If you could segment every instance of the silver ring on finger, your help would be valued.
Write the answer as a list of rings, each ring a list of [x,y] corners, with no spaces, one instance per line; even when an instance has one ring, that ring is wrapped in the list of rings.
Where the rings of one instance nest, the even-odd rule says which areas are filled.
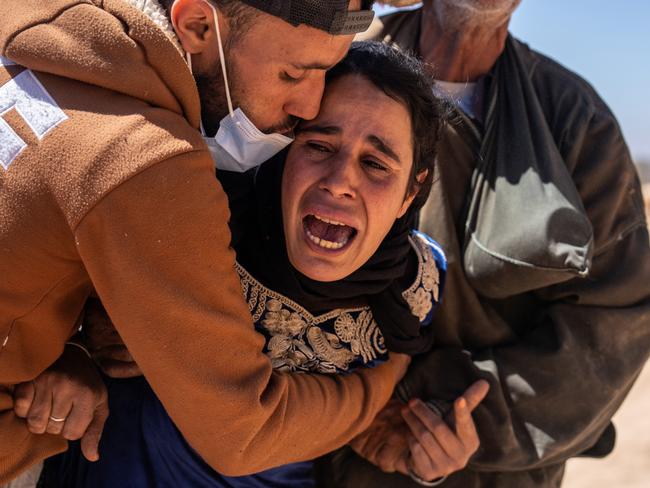
[[[50,420],[54,422],[61,423],[59,422],[64,422],[66,421],[66,417],[61,418],[52,416],[50,416],[49,419]]]
[[[447,476],[438,477],[431,481],[427,481],[421,478],[414,472],[413,468],[409,466],[408,471],[409,477],[419,485],[429,487],[433,487],[441,485],[447,478]]]

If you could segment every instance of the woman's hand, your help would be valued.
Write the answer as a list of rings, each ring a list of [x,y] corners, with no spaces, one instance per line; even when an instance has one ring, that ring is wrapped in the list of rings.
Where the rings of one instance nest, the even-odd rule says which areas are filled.
[[[95,365],[82,348],[67,344],[62,355],[51,367],[39,375],[35,380],[17,385],[14,390],[14,410],[17,416],[26,419],[29,431],[36,434],[46,433],[60,435],[69,440],[81,440],[81,448],[85,457],[91,461],[99,460],[98,447],[104,424],[108,416],[107,390]]]
[[[83,327],[89,349],[93,358],[104,373],[108,376],[114,378],[129,378],[143,375],[140,369],[132,357],[110,319],[99,299],[89,297],[84,310]]]
[[[486,381],[480,380],[469,387],[465,393],[454,402],[453,417],[447,421],[436,414],[419,399],[411,400],[408,406],[402,409],[402,416],[411,431],[408,440],[410,455],[406,474],[414,474],[419,478],[427,481],[446,476],[465,467],[472,455],[476,452],[480,443],[471,413],[483,399],[489,390],[489,385]]]
[[[401,415],[403,403],[396,399],[392,399],[376,417],[369,428],[350,442],[350,447],[360,456],[379,467],[384,472],[407,471],[407,463],[410,454],[408,440],[410,430]]]
[[[425,481],[445,476],[466,466],[469,459],[478,447],[479,441],[472,418],[471,413],[487,394],[490,385],[484,381],[478,381],[467,389],[463,395],[456,400],[453,414],[445,420],[436,414],[420,400],[412,400],[406,407],[397,400],[392,400],[377,416],[373,423],[366,431],[355,438],[350,444],[354,451],[386,472],[399,472],[408,476],[409,471]]]

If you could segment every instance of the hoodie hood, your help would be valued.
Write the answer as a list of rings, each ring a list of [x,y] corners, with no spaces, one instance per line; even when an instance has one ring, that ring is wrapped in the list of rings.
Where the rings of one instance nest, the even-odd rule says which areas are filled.
[[[184,52],[165,9],[157,0],[123,0],[149,17],[157,26],[161,28],[166,35],[174,42],[179,51]]]
[[[22,0],[1,0],[0,5],[0,54],[18,64],[33,70],[65,77],[95,85],[139,99],[153,106],[173,111],[185,117],[192,126],[198,129],[200,121],[200,103],[195,81],[184,59],[179,45],[158,3],[152,0]]]

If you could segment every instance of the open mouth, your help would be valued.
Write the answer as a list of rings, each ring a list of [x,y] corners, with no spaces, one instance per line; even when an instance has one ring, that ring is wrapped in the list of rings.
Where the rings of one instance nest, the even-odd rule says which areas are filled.
[[[330,250],[341,250],[350,244],[354,239],[357,234],[357,230],[355,228],[340,222],[332,220],[316,214],[309,214],[303,218],[303,228],[308,239],[311,243],[320,248]]]

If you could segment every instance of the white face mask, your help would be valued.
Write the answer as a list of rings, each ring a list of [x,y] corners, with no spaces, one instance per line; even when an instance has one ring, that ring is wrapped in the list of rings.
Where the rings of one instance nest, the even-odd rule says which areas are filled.
[[[260,131],[248,118],[240,108],[233,110],[228,81],[224,54],[216,8],[206,1],[207,5],[212,9],[217,37],[220,58],[229,112],[221,121],[216,136],[212,137],[206,136],[202,125],[201,130],[205,141],[209,149],[217,169],[238,172],[244,172],[263,163],[289,145],[294,140],[279,133],[271,134],[266,134]],[[188,52],[187,59],[191,71],[191,56]]]
[[[203,136],[218,169],[231,171],[242,172],[259,165],[269,159],[290,144],[294,140],[281,134],[264,134],[249,120],[239,107],[231,114],[223,118],[215,138]]]

